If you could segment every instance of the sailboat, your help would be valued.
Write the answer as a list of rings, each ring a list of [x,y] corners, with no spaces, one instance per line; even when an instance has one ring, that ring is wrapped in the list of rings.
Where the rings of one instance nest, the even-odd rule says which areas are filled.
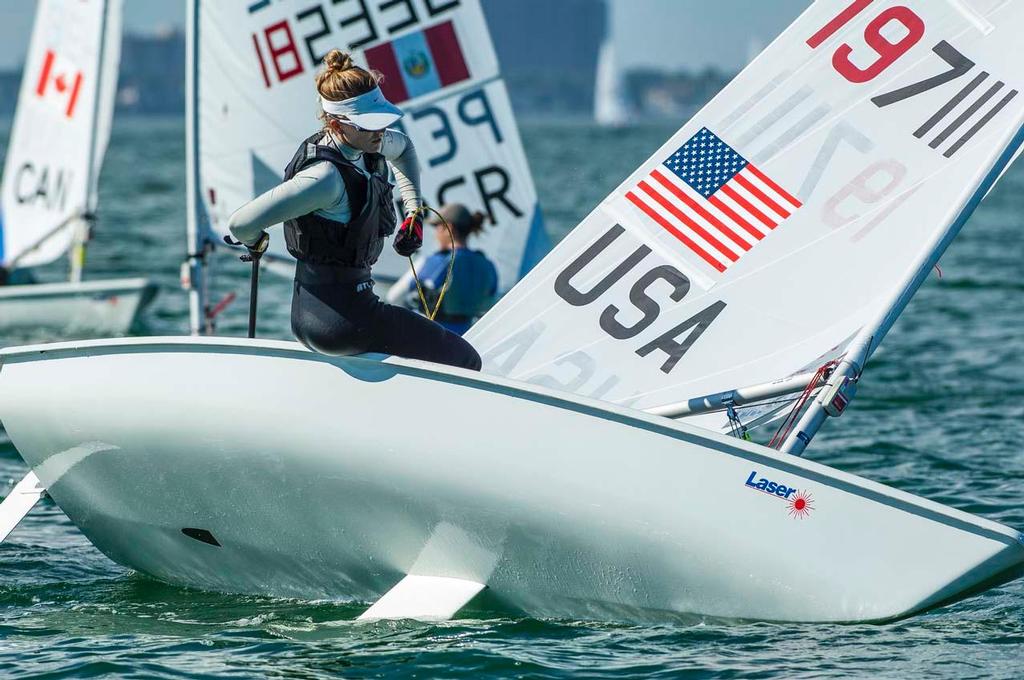
[[[337,46],[348,47],[357,63],[382,74],[384,94],[407,113],[398,126],[412,139],[420,158],[423,196],[434,208],[456,201],[487,214],[492,225],[474,241],[497,265],[501,293],[509,289],[548,252],[550,244],[511,105],[479,1],[471,0],[390,11],[370,8],[352,17],[344,7],[310,7],[301,2],[224,3],[213,0],[196,0],[190,4],[187,127],[189,203],[188,237],[190,258],[185,272],[190,292],[192,333],[212,333],[214,304],[210,297],[209,254],[222,243],[232,211],[278,183],[299,142],[320,127],[312,82],[326,52]],[[402,280],[395,293],[408,288],[410,265],[388,247],[374,269],[374,279],[385,285]],[[265,261],[273,272],[290,275],[295,264],[276,228]],[[423,254],[438,249],[431,230],[426,230]]]
[[[0,419],[31,472],[0,507],[0,536],[6,535],[44,488],[85,535],[111,559],[168,582],[222,591],[374,602],[361,618],[450,618],[485,588],[497,601],[532,616],[595,619],[647,619],[689,614],[782,621],[883,621],[906,617],[974,594],[1024,574],[1024,535],[1015,529],[801,457],[824,422],[848,410],[868,360],[939,257],[1024,144],[1023,68],[1012,47],[1024,26],[1024,5],[998,0],[903,5],[891,0],[814,3],[747,69],[617,188],[470,332],[486,363],[482,374],[381,355],[327,358],[290,342],[220,338],[142,338],[42,345],[0,350]],[[745,440],[746,407],[787,396],[795,405],[774,447]]]
[[[0,267],[13,273],[10,281],[14,285],[28,268],[46,264],[70,251],[70,274],[68,282],[0,286],[0,333],[33,329],[106,335],[127,333],[140,311],[156,294],[155,286],[143,278],[82,281],[86,244],[97,210],[97,181],[111,130],[120,50],[121,0],[86,0],[74,3],[39,0],[4,169],[0,218]]]
[[[624,82],[617,62],[613,37],[609,34],[600,47],[595,85],[595,95],[594,118],[599,125],[610,127],[624,127],[630,120],[630,108],[627,102]],[[611,7],[609,6],[608,26],[612,27]]]

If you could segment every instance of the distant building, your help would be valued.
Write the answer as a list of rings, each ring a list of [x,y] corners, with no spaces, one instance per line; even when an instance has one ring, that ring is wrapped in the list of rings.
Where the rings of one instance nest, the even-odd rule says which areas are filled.
[[[553,117],[592,117],[600,48],[610,30],[606,0],[481,0],[500,64],[515,109],[518,115]],[[686,119],[708,101],[731,80],[732,75],[711,69],[696,73],[683,72],[677,73],[641,69],[623,73],[625,84],[622,105],[629,110],[631,119]]]
[[[153,35],[125,34],[122,44],[116,111],[120,113],[147,115],[183,115],[185,104],[185,49],[184,34],[179,30],[169,30]],[[14,115],[21,78],[21,68],[14,71],[0,73],[0,116],[7,117]]]
[[[184,34],[180,30],[172,29],[152,35],[141,35],[125,34],[122,44],[117,111],[121,113],[140,114],[183,114],[185,106],[185,61],[186,55]]]
[[[608,13],[605,0],[481,0],[501,67],[515,109],[519,114],[561,116],[592,115],[594,90],[599,50],[608,30],[606,19]]]

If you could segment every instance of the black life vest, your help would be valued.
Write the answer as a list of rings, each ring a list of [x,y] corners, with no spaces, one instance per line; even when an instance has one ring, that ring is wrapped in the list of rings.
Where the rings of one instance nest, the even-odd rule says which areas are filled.
[[[304,141],[285,170],[284,181],[289,180],[305,167],[315,162],[328,161],[338,169],[345,185],[352,216],[347,224],[332,220],[310,213],[285,222],[284,231],[287,249],[296,259],[306,263],[366,268],[374,264],[382,252],[386,239],[396,229],[396,211],[391,199],[393,190],[385,158],[379,154],[365,153],[364,158],[369,178],[336,148],[317,144],[323,133],[317,133]]]

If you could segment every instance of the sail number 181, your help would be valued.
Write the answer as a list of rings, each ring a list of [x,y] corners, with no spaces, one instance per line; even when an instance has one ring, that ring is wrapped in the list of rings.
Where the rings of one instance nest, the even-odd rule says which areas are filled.
[[[921,40],[925,31],[924,21],[908,7],[895,6],[885,9],[866,26],[863,37],[864,43],[876,53],[874,61],[863,67],[858,66],[850,60],[855,48],[847,43],[840,45],[833,55],[832,63],[836,71],[852,83],[866,83],[877,77],[911,49]],[[806,41],[813,50],[817,48],[871,5],[875,0],[856,0]],[[896,23],[904,29],[903,37],[894,42],[884,35],[882,30]]]

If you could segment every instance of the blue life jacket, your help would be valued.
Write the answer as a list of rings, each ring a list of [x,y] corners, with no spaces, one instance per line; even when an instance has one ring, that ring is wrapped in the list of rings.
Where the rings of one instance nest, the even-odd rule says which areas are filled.
[[[496,268],[483,252],[464,248],[456,248],[452,279],[435,320],[450,330],[461,335],[467,330],[475,319],[487,311],[494,302],[498,289],[498,277]],[[442,250],[430,256],[418,272],[430,304],[434,304],[444,284],[450,261],[450,251]],[[411,282],[409,292],[416,292],[415,282]]]

